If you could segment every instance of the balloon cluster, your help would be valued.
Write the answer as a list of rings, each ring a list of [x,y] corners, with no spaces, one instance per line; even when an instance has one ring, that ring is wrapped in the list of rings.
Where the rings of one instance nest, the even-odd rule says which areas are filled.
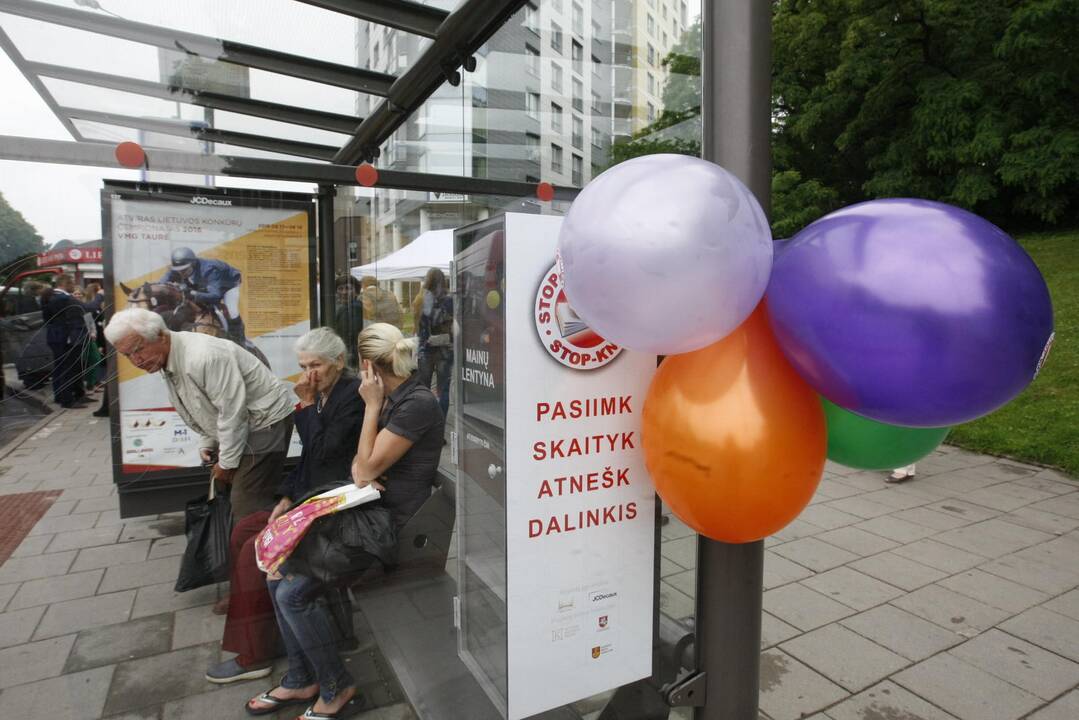
[[[653,155],[627,161],[597,176],[579,195],[564,220],[558,245],[567,297],[579,316],[605,338],[631,349],[666,355],[652,382],[643,410],[643,448],[656,489],[675,514],[698,532],[717,540],[738,543],[758,540],[783,528],[809,504],[827,459],[864,470],[908,465],[933,451],[953,425],[984,416],[1008,402],[1034,379],[1053,340],[1053,319],[1048,289],[1034,262],[1010,236],[982,218],[947,204],[913,199],[876,200],[844,208],[811,224],[775,252],[766,216],[750,191],[733,174],[707,161],[679,155]]]

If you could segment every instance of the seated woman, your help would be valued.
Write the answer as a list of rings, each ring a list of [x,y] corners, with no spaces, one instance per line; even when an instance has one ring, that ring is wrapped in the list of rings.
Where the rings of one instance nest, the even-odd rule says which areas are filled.
[[[331,478],[347,481],[364,414],[364,403],[357,397],[360,381],[345,365],[346,343],[329,328],[317,328],[303,335],[294,345],[302,375],[294,390],[300,401],[294,416],[296,429],[303,444],[300,460],[278,489],[279,501],[273,510],[254,513],[237,522],[231,537],[230,597],[222,642],[223,650],[237,653],[236,657],[211,666],[206,675],[207,680],[219,684],[268,676],[280,645],[275,614],[266,586],[266,577],[256,566],[254,544],[264,527],[311,489]]]
[[[396,533],[430,496],[441,452],[444,423],[439,403],[430,389],[418,383],[413,356],[413,341],[405,339],[398,327],[378,322],[360,332],[357,348],[363,364],[359,393],[365,404],[362,429],[351,469],[352,481],[359,487],[373,485],[383,493],[380,500],[318,520],[318,524],[339,518],[342,525],[354,519],[383,516],[395,543]],[[334,629],[325,605],[316,601],[324,582],[334,578],[318,564],[329,555],[324,552],[304,552],[320,535],[313,526],[278,575],[266,578],[290,664],[280,686],[248,702],[247,709],[250,714],[269,714],[283,705],[317,701],[300,717],[306,720],[323,720],[348,717],[359,711],[361,703],[354,683],[338,654]],[[377,560],[378,550],[365,551],[350,545],[348,550],[355,556],[352,568],[360,568]]]

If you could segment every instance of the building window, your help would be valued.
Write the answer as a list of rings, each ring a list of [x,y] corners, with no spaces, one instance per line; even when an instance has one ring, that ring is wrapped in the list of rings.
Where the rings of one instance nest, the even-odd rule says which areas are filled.
[[[571,55],[574,71],[579,74],[583,74],[583,46],[575,40],[571,44]]]
[[[599,129],[593,126],[591,129],[591,143],[594,147],[598,148],[602,147],[602,137]]]
[[[655,22],[653,16],[650,14],[648,14],[646,20],[646,25],[648,34],[654,36],[655,34]]]
[[[539,34],[539,28],[538,11],[535,5],[530,2],[524,5],[523,12],[523,21],[522,23],[525,28],[535,33]]]
[[[474,156],[472,158],[472,177],[479,178],[484,178],[488,176],[487,167],[487,158],[483,156]]]
[[[594,19],[591,23],[592,40],[597,43],[602,37],[602,32],[600,24],[596,21]]]
[[[600,114],[601,105],[601,101],[600,96],[597,92],[593,91],[591,94],[591,109],[593,114]]]
[[[583,82],[573,77],[572,86],[572,100],[573,108],[579,112],[583,112]]]
[[[668,13],[666,5],[662,5],[661,8],[661,13],[663,18],[666,18]]]
[[[595,55],[591,55],[592,71],[597,77],[600,73],[601,62],[600,58]]]
[[[525,183],[537,183],[540,181],[538,177],[526,174],[525,177]]]
[[[560,53],[562,52],[563,42],[563,35],[561,26],[552,21],[551,24],[551,47],[556,51]]]
[[[552,143],[551,146],[551,165],[552,171],[560,173],[563,171],[563,150],[560,145]]]
[[[558,92],[561,92],[563,87],[563,70],[557,62],[551,60],[551,85],[552,89]]]
[[[530,45],[526,44],[525,48],[526,64],[527,70],[534,75],[539,75],[540,59],[540,55],[538,50]]]
[[[665,48],[669,47],[668,46],[668,36],[666,32],[662,32],[662,46]]]
[[[564,12],[563,11],[563,4],[562,0],[550,0],[551,6],[560,13]]]
[[[654,121],[656,112],[655,107],[652,103],[647,103],[647,120],[650,122]]]
[[[575,33],[579,35],[583,35],[583,28],[584,24],[583,9],[580,5],[574,2],[572,8],[572,28]]]
[[[525,133],[525,141],[526,159],[530,161],[538,161],[540,158],[540,136],[532,133]]]
[[[551,126],[553,131],[561,133],[563,130],[563,110],[562,106],[556,103],[552,102],[550,107],[551,109]]]
[[[655,79],[653,74],[649,72],[647,75],[647,89],[650,94],[655,94]]]
[[[650,65],[655,65],[655,50],[653,46],[649,43],[647,46],[647,60]]]
[[[534,118],[538,118],[540,99],[539,94],[534,92],[525,92],[525,110],[527,115]]]
[[[574,154],[572,157],[572,174],[571,181],[573,185],[578,186],[582,185],[583,165],[583,158]]]
[[[582,118],[573,115],[572,123],[573,127],[572,132],[572,141],[573,147],[579,150],[583,150],[583,122]]]

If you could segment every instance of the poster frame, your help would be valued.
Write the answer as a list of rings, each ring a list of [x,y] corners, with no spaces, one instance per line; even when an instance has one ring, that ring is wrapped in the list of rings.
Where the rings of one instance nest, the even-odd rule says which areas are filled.
[[[112,227],[112,204],[114,199],[132,199],[187,202],[194,196],[227,199],[236,207],[273,207],[288,208],[306,212],[308,216],[308,284],[310,316],[309,321],[312,328],[318,326],[317,243],[317,195],[313,194],[234,188],[224,188],[110,180],[105,180],[101,193],[102,240],[105,292],[105,324],[115,308]],[[204,493],[209,471],[201,467],[193,467],[123,473],[117,357],[114,352],[107,352],[107,397],[109,401],[109,418],[112,479],[118,490],[120,517],[124,518],[173,512],[184,509],[186,502]],[[291,458],[286,461],[284,471],[289,471],[299,458]]]

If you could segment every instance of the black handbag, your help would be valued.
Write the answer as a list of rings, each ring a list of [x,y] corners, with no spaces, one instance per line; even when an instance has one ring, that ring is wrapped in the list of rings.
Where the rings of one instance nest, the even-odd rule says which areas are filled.
[[[183,555],[177,580],[174,588],[177,593],[228,580],[229,574],[229,550],[232,525],[232,513],[228,492],[217,495],[212,474],[208,494],[187,502],[185,509],[185,531],[187,545]]]

